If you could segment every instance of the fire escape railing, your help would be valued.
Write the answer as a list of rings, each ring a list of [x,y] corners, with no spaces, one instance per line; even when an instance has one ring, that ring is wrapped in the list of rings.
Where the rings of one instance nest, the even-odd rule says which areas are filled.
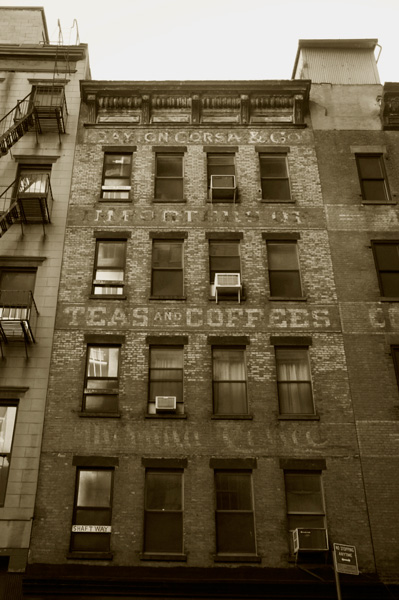
[[[31,101],[34,92],[30,92],[25,98],[17,102],[16,106],[11,109],[0,121],[0,156],[8,153],[8,151],[20,138],[34,126],[33,109],[33,105]]]
[[[51,214],[53,202],[53,195],[51,186],[49,173],[37,172],[25,172],[17,179],[8,186],[0,196],[0,238],[14,223],[27,224],[42,224],[44,225],[51,222]]]
[[[34,336],[37,322],[38,312],[32,291],[28,290],[0,290],[0,333],[1,341],[6,343],[15,342],[24,342],[26,346],[35,342]]]

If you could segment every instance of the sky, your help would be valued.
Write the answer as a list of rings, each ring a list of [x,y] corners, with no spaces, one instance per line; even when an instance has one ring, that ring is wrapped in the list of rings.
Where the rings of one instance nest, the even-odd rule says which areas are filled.
[[[377,39],[382,48],[378,64],[381,82],[399,82],[398,40],[399,0],[111,0],[0,0],[0,6],[44,6],[50,40],[55,43],[59,40],[59,20],[64,44],[76,44],[76,29],[73,25],[77,20],[80,43],[88,43],[92,78],[98,80],[219,80],[291,79],[299,39],[323,39],[368,38]]]

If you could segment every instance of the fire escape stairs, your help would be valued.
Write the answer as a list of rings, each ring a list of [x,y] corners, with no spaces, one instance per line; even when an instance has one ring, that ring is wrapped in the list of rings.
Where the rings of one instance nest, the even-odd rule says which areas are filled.
[[[17,143],[22,137],[26,133],[32,130],[35,126],[35,121],[33,112],[33,108],[20,120],[15,123],[0,136],[0,156],[6,155],[13,145]],[[16,107],[12,110],[14,111],[18,108]]]

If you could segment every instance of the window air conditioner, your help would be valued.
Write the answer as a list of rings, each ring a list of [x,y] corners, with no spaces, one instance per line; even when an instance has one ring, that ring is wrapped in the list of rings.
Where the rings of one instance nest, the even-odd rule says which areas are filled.
[[[242,287],[240,277],[240,273],[216,273],[214,283],[215,289],[216,303],[218,300],[218,291],[230,293],[238,292],[238,301],[240,302]]]
[[[296,554],[300,551],[310,552],[319,551],[325,551],[329,549],[327,530],[323,528],[308,529],[302,528],[298,528],[293,531],[293,542],[294,554]]]
[[[176,397],[174,396],[156,396],[155,399],[155,407],[157,412],[168,411],[175,411],[176,409]]]
[[[235,200],[236,196],[236,183],[234,175],[211,175],[211,182],[210,186],[211,190],[211,199],[231,200]]]

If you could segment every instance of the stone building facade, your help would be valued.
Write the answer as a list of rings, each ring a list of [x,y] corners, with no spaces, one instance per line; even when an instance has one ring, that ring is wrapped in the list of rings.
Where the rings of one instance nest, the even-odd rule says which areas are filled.
[[[395,298],[380,294],[377,275],[395,289],[395,268],[386,268],[385,253],[368,247],[388,240],[389,260],[397,247],[395,188],[397,148],[392,118],[396,87],[381,87],[373,56],[375,40],[345,42],[300,42],[293,80],[213,82],[81,82],[82,101],[67,223],[47,401],[39,484],[29,564],[24,580],[25,598],[140,598],[144,597],[329,598],[336,596],[331,554],[333,543],[356,546],[360,575],[340,575],[344,598],[388,598],[397,595],[397,476],[395,472],[398,392],[395,374],[396,343]],[[337,53],[346,66],[339,81],[329,81],[337,71]],[[360,83],[347,74],[360,73]],[[327,82],[319,75],[322,62]]]
[[[43,9],[1,7],[0,12],[1,29],[0,36],[0,337],[1,352],[0,369],[0,597],[10,599],[19,597],[21,586],[20,573],[26,569],[35,502],[43,424],[67,211],[80,103],[79,79],[90,77],[86,45],[62,46],[50,44]]]

